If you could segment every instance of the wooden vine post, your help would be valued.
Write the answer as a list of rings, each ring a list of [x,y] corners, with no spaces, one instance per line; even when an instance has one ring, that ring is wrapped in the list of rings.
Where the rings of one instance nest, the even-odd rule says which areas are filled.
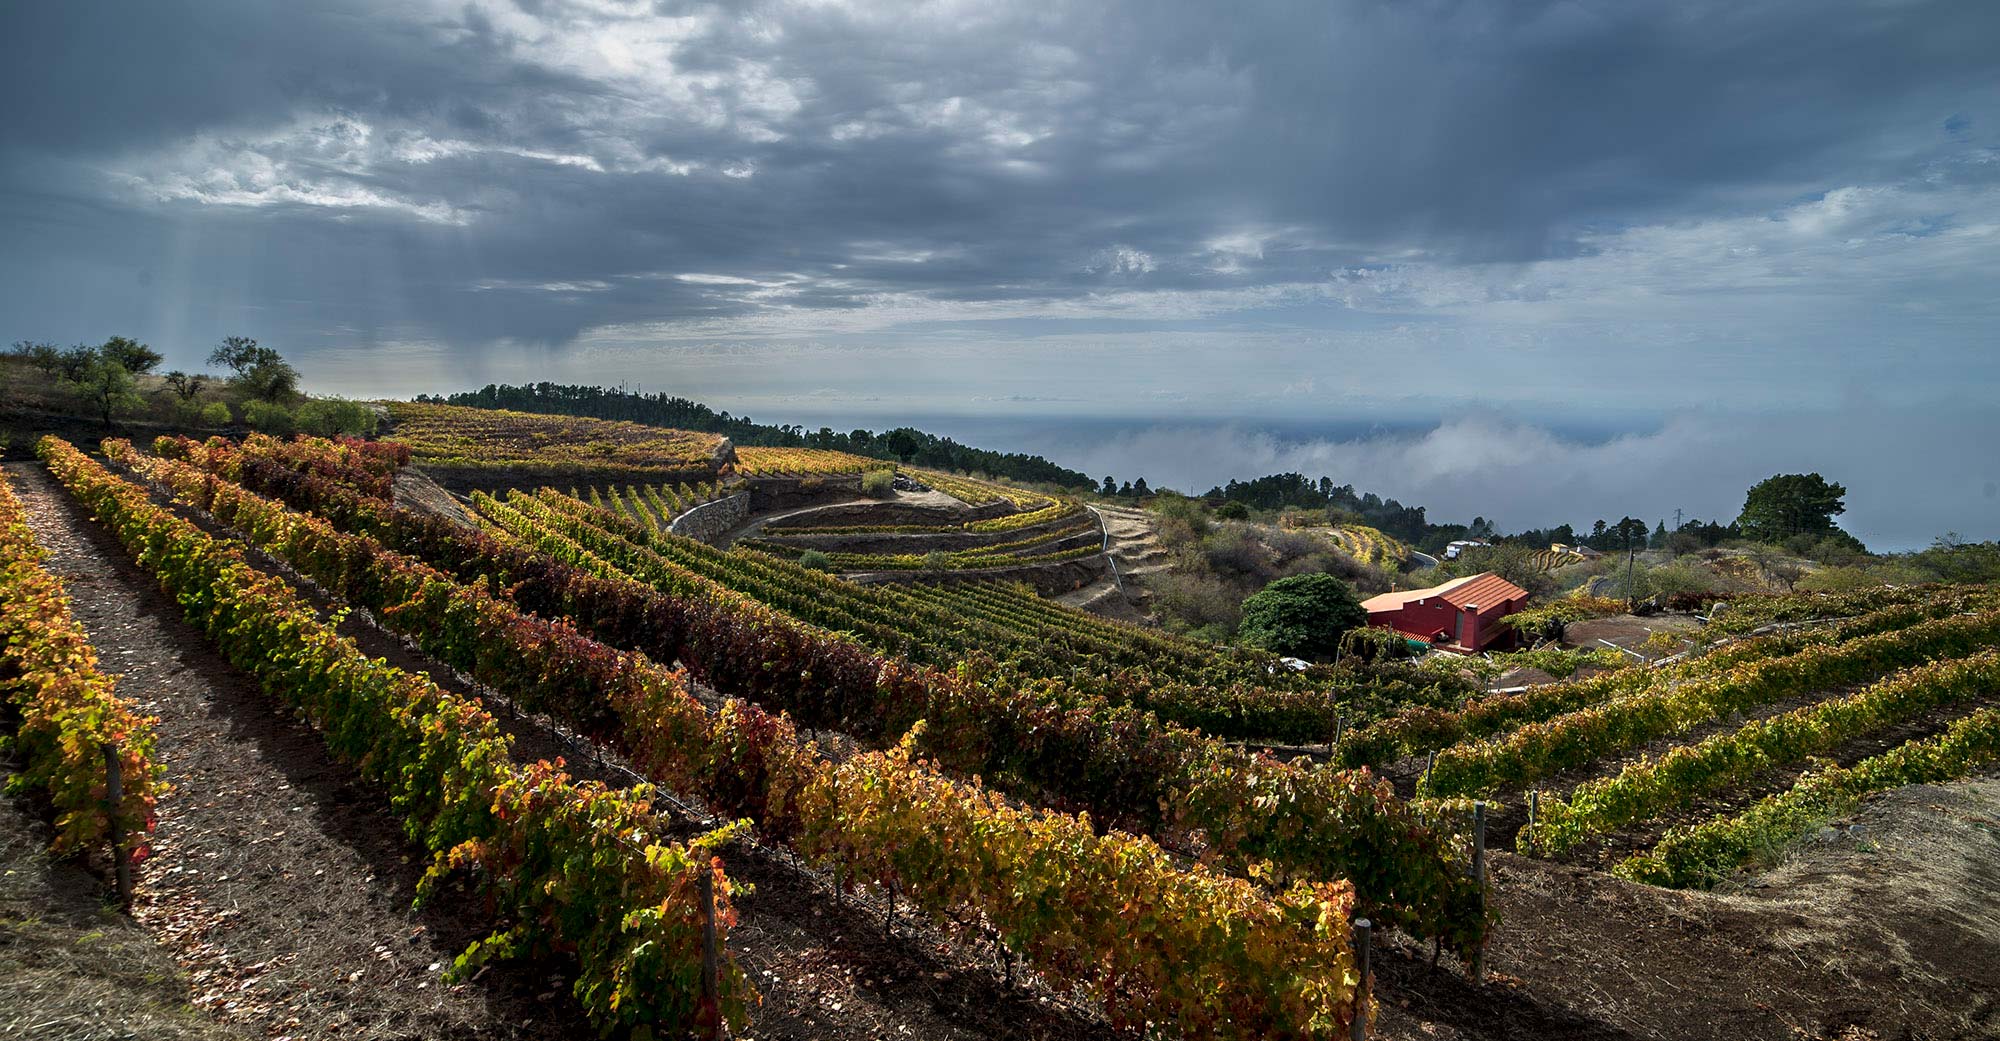
[[[1479,891],[1481,918],[1485,916],[1487,900],[1486,845],[1486,803],[1482,800],[1474,803],[1472,872]],[[1485,939],[1483,935],[1473,954],[1471,972],[1475,983],[1483,982],[1485,953]]]
[[[106,742],[102,747],[106,773],[106,814],[117,893],[122,906],[130,907],[133,891],[130,858],[127,853],[124,830],[121,824],[121,809],[123,796],[122,767],[119,751],[115,743]]]
[[[1366,1026],[1372,988],[1370,963],[1372,923],[1368,918],[1358,918],[1353,921],[1354,937],[1353,941],[1357,979],[1352,1001],[1351,1041],[1362,1041],[1366,1036]]]
[[[702,915],[701,1025],[707,1036],[712,1038],[721,1037],[722,1018],[719,1002],[719,960],[715,911],[713,872],[705,865],[700,868],[697,882],[699,903]]]

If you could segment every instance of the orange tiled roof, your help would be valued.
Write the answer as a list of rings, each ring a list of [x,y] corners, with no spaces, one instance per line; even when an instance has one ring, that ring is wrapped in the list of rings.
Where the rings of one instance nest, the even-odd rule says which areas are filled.
[[[1459,608],[1476,605],[1484,609],[1505,601],[1528,596],[1526,590],[1492,573],[1488,572],[1455,580],[1425,589],[1380,594],[1363,602],[1364,609],[1371,613],[1395,611],[1412,602],[1437,597]]]
[[[1495,574],[1488,572],[1466,579],[1442,591],[1439,595],[1448,602],[1462,608],[1476,605],[1482,608],[1495,606],[1505,601],[1527,597],[1527,591]]]

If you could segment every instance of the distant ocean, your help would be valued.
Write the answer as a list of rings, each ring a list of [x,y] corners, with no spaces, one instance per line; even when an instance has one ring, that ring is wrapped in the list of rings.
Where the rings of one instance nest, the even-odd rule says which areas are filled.
[[[1037,454],[1099,480],[1107,476],[1198,494],[1216,485],[1281,472],[1298,472],[1427,508],[1433,522],[1466,522],[1479,515],[1510,531],[1625,517],[1672,525],[1674,518],[1729,521],[1739,514],[1747,487],[1775,473],[1817,472],[1848,487],[1848,511],[1838,522],[1877,551],[1918,550],[1948,531],[1973,541],[2000,538],[2000,453],[1954,453],[1948,463],[1936,446],[2000,443],[2000,411],[1934,409],[1856,414],[1841,410],[1737,415],[1692,411],[1664,418],[1526,419],[1474,411],[1442,418],[1343,420],[1175,415],[1107,417],[940,414],[753,414],[758,420],[846,430],[910,425],[978,447]]]

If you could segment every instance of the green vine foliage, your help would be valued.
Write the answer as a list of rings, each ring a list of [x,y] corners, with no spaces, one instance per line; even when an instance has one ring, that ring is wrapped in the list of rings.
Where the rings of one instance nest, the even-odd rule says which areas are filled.
[[[1672,830],[1651,850],[1626,859],[1612,870],[1628,880],[1675,888],[1706,887],[1715,884],[1763,855],[1795,841],[1834,818],[1852,812],[1868,794],[1902,786],[1956,780],[2000,760],[2000,709],[1987,708],[1957,719],[1940,735],[1910,742],[1848,768],[1831,765],[1803,776],[1791,789],[1766,798],[1742,813]]]
[[[1628,766],[1615,776],[1584,783],[1564,798],[1543,799],[1532,836],[1524,830],[1519,842],[1521,851],[1558,855],[1593,837],[1717,791],[1749,781],[1768,768],[1831,751],[1846,741],[1899,724],[1939,707],[1978,698],[2000,688],[2000,652],[1988,650],[1963,659],[1941,661],[1911,669],[1851,694],[1795,709]]]
[[[800,742],[789,720],[736,700],[711,714],[689,694],[680,675],[663,670],[642,654],[620,652],[491,598],[483,588],[454,584],[433,569],[181,463],[140,458],[127,444],[107,443],[111,458],[135,466],[339,593],[366,604],[439,657],[524,700],[592,720],[652,776],[733,812],[743,812],[847,879],[895,886],[908,902],[952,929],[988,923],[1054,983],[1094,993],[1124,1022],[1178,1022],[1196,1036],[1311,1036],[1340,1034],[1355,1013],[1346,942],[1355,897],[1349,883],[1299,883],[1273,895],[1257,884],[1179,865],[1150,840],[1115,833],[1100,836],[1086,817],[1013,810],[978,786],[948,779],[902,750],[884,756],[855,758],[835,769]],[[546,889],[550,859],[519,843],[505,851],[487,839],[458,848],[526,881],[502,883],[502,892]],[[505,930],[468,955],[465,965],[522,948],[521,936]],[[1155,907],[1141,931],[1118,908]],[[1022,891],[1034,885],[1053,886],[1050,897],[1023,904]],[[1052,938],[1062,936],[1092,953],[1086,958]],[[578,810],[578,828],[596,817]],[[592,824],[590,834],[618,830]]]
[[[1457,743],[1479,739],[1622,698],[1729,671],[1738,666],[1906,628],[1918,623],[2000,605],[2000,593],[1986,587],[1926,587],[1923,595],[1914,597],[1901,590],[1885,590],[1871,596],[1842,598],[1841,607],[1856,613],[1828,627],[1745,638],[1688,660],[1652,669],[1631,668],[1567,682],[1537,686],[1523,692],[1483,696],[1457,709],[1422,706],[1407,709],[1349,734],[1340,751],[1341,762],[1354,766],[1379,763],[1400,755],[1419,755]]]
[[[67,853],[105,847],[116,830],[130,864],[147,858],[156,802],[167,789],[164,767],[154,760],[153,720],[142,716],[132,702],[114,694],[115,678],[102,672],[88,636],[72,616],[62,584],[42,566],[43,555],[24,520],[21,505],[4,476],[0,474],[0,690],[21,716],[15,739],[26,765],[11,783],[45,790],[56,811],[55,849]],[[122,801],[107,815],[106,745],[115,748],[121,767]]]
[[[1490,793],[1504,786],[1521,785],[1687,729],[1706,721],[1817,690],[1861,681],[1888,670],[1912,666],[1937,658],[1967,655],[2000,640],[2000,611],[1987,611],[1970,616],[1941,618],[1835,645],[1813,646],[1790,655],[1746,663],[1660,691],[1647,691],[1519,728],[1497,741],[1457,745],[1441,751],[1420,792],[1429,797]]]
[[[448,661],[485,660],[491,668],[470,670],[497,685],[513,674],[550,679],[546,694],[595,734],[623,741],[668,786],[692,785],[726,812],[747,814],[780,838],[796,825],[794,800],[806,784],[790,721],[747,704],[724,714],[740,728],[714,732],[669,678],[601,685],[618,670],[604,645],[645,652],[630,658],[680,661],[721,692],[886,744],[923,719],[921,751],[947,769],[1057,808],[1088,808],[1110,824],[1131,822],[1238,874],[1263,869],[1278,883],[1354,878],[1361,913],[1469,953],[1488,927],[1480,892],[1448,838],[1415,819],[1383,782],[1363,772],[1313,769],[1231,749],[1138,712],[1041,683],[994,683],[976,662],[949,674],[884,657],[693,575],[661,589],[633,581],[577,538],[542,528],[515,544],[371,502],[312,477],[243,457],[224,442],[170,442],[160,454],[185,457],[215,475],[234,475],[350,530],[349,539],[374,538],[429,563],[367,564],[387,552],[377,543],[322,544],[318,557],[348,561],[349,578],[339,579],[331,563],[304,568],[357,602],[382,604],[391,623],[412,634],[466,633],[467,646],[432,651]],[[518,606],[523,632],[546,632],[538,613],[573,620],[578,628],[512,642],[488,590],[503,591]],[[432,564],[464,585],[432,584],[423,598],[397,592],[392,570],[419,568],[440,579]],[[246,527],[242,489],[222,495],[196,490],[228,524]],[[460,604],[460,620],[480,620],[487,637],[438,614],[446,603]],[[555,522],[555,512],[531,496],[518,504]],[[592,544],[610,553],[618,545],[601,529]],[[662,715],[657,726],[638,722],[646,711]],[[564,676],[593,679],[564,687]]]
[[[500,916],[500,930],[466,953],[467,963],[502,954],[552,955],[577,964],[575,992],[590,1019],[608,1031],[624,1027],[679,1034],[723,1014],[740,1018],[753,992],[733,961],[721,969],[719,1009],[701,1005],[701,906],[688,898],[692,877],[720,870],[706,850],[650,842],[664,825],[652,818],[649,790],[613,791],[571,779],[547,763],[518,768],[511,760],[509,741],[481,707],[359,651],[286,582],[248,566],[239,547],[213,538],[151,502],[143,490],[106,470],[59,438],[43,438],[37,450],[63,484],[121,541],[233,664],[255,676],[266,691],[304,714],[335,755],[384,788],[410,839],[439,857],[424,887],[432,893],[447,875],[468,878],[489,894]],[[718,929],[731,922],[726,878],[717,880]],[[111,457],[130,456],[130,445],[114,442],[106,447]]]

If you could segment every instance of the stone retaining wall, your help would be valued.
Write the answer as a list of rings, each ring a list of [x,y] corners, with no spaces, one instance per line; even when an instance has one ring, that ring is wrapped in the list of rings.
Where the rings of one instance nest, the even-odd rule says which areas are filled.
[[[678,516],[672,521],[669,529],[671,533],[713,544],[723,535],[741,525],[749,515],[752,496],[748,491],[735,494],[703,504]]]
[[[822,475],[805,477],[753,477],[747,479],[747,487],[753,498],[750,510],[759,515],[810,506],[820,503],[852,499],[860,494],[860,475]]]

